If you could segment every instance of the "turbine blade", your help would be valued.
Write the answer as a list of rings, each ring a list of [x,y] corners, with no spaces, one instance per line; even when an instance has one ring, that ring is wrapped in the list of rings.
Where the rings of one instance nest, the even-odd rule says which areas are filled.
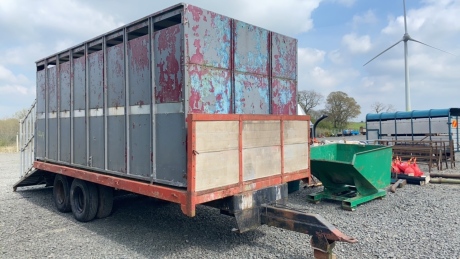
[[[407,35],[407,26],[406,17],[406,13],[405,0],[403,0],[404,15],[404,20],[405,32]]]
[[[398,44],[404,40],[400,40],[394,44],[383,51],[373,58],[363,65],[364,66],[366,65],[381,55],[390,49]]]
[[[432,48],[446,53],[449,54],[454,55],[452,56],[456,56],[455,54],[448,52],[438,48],[432,46],[427,44],[411,38],[408,40],[416,42],[421,44]]]

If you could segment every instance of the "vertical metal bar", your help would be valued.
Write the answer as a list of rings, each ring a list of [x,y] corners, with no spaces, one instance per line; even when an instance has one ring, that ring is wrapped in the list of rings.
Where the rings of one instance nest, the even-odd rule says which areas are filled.
[[[48,113],[49,111],[49,98],[48,71],[48,60],[45,60],[45,106],[45,153],[45,158],[49,157],[48,156],[49,140],[49,131],[48,133],[49,127],[48,123],[49,117]]]
[[[92,166],[89,164],[90,158],[90,143],[89,136],[90,122],[89,101],[89,70],[88,49],[88,45],[86,42],[85,47],[85,54],[84,52],[85,60],[85,106],[86,132],[86,154],[87,166]]]
[[[239,125],[238,138],[238,152],[239,160],[238,158],[239,166],[239,191],[242,192],[244,191],[243,188],[244,175],[243,174],[243,129],[243,122],[241,114],[239,117],[238,115],[239,120],[238,121]]]
[[[236,91],[235,86],[236,88],[235,79],[235,37],[236,32],[235,29],[235,20],[231,18],[231,25],[230,23],[231,28],[230,37],[231,37],[230,42],[230,62],[231,82],[231,105],[229,114],[230,113],[236,113]]]
[[[280,142],[281,160],[281,182],[283,183],[285,182],[284,177],[284,118],[281,114],[280,119]]]
[[[57,109],[56,113],[57,125],[57,161],[60,161],[60,135],[60,123],[61,119],[60,112],[60,94],[61,96],[60,87],[60,64],[59,55],[56,55],[56,95],[57,101],[56,99]]]
[[[128,43],[128,35],[126,27],[124,29],[123,36],[124,58],[124,65],[125,87],[125,130],[126,148],[126,152],[125,159],[126,171],[129,176],[130,173],[130,133],[129,135],[130,129],[130,117],[129,94],[129,66]]]
[[[188,127],[187,132],[188,130],[187,147],[187,159],[188,157],[187,166],[187,195],[185,207],[186,207],[186,215],[191,217],[195,216],[196,196],[195,190],[196,180],[196,155],[193,153],[196,148],[196,137],[195,132],[196,126],[196,122],[193,117],[193,114],[188,114],[187,121]]]
[[[150,89],[151,103],[151,135],[150,133],[151,139],[151,169],[150,167],[151,172],[152,182],[156,179],[156,105],[155,90],[154,92],[155,86],[155,65],[154,42],[154,26],[153,19],[149,17],[149,36],[150,62],[150,79],[151,85]]]
[[[103,102],[104,130],[104,169],[108,171],[108,119],[107,88],[108,85],[107,80],[107,47],[106,36],[103,36],[102,46],[103,54]]]
[[[23,143],[23,139],[22,139],[24,135],[23,132],[23,120],[20,120],[19,125],[20,123],[19,132],[20,135],[19,138],[21,148],[20,153],[20,175],[22,178],[24,171],[24,158]]]
[[[273,71],[272,60],[273,50],[273,46],[272,42],[273,32],[270,31],[268,34],[268,48],[267,46],[268,52],[268,77],[269,77],[268,84],[269,104],[268,102],[269,110],[269,114],[273,114],[273,91],[272,87],[273,83]]]
[[[73,130],[74,124],[74,66],[73,61],[74,63],[73,56],[73,52],[71,49],[69,52],[70,72],[70,163],[73,164],[74,162],[74,128]]]

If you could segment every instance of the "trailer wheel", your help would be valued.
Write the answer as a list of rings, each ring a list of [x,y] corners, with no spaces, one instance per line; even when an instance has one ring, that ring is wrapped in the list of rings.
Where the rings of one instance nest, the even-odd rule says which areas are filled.
[[[57,175],[55,176],[53,186],[53,199],[56,207],[58,211],[65,213],[71,211],[70,198],[70,178],[67,177],[63,175]]]
[[[74,179],[71,186],[70,191],[70,201],[73,214],[76,220],[83,222],[87,222],[93,220],[97,214],[98,208],[98,190],[96,184],[78,179]]]
[[[100,218],[104,218],[109,216],[111,214],[113,206],[113,188],[102,185],[98,185],[98,193],[99,197],[98,204],[98,209],[96,217],[100,219]]]

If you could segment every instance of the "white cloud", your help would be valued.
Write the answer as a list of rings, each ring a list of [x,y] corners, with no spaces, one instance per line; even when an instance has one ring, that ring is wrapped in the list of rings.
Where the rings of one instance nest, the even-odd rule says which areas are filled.
[[[344,63],[344,59],[340,51],[338,50],[333,50],[328,53],[328,57],[330,61],[337,65],[342,64]]]
[[[369,51],[371,47],[370,35],[359,36],[354,33],[350,33],[352,34],[347,34],[343,36],[342,41],[343,44],[345,44],[351,53],[365,53]]]
[[[303,66],[305,67],[309,67],[315,65],[324,61],[325,53],[325,51],[309,48],[298,48],[298,59],[299,67]]]
[[[375,11],[369,10],[362,15],[354,15],[353,18],[353,25],[356,26],[360,25],[361,24],[371,24],[377,22],[377,18],[374,12]]]

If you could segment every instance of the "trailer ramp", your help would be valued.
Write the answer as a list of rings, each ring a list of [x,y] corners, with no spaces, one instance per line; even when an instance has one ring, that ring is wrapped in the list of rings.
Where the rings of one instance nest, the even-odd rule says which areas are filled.
[[[36,115],[36,99],[30,108],[24,118],[20,120],[19,142],[20,148],[20,179],[13,187],[15,191],[19,187],[35,185],[45,183],[45,176],[47,173],[43,171],[36,170],[33,165],[35,158],[35,150],[34,143]]]

